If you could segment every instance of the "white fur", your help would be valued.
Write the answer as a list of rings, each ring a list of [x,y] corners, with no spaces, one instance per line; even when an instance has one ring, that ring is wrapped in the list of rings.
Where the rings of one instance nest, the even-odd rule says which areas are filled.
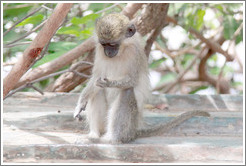
[[[134,88],[135,97],[137,101],[137,105],[139,113],[139,117],[135,121],[140,121],[142,117],[142,113],[144,103],[149,94],[149,89],[150,85],[148,75],[147,58],[143,51],[143,48],[139,39],[139,34],[136,33],[133,37],[125,40],[121,45],[118,53],[115,57],[111,58],[104,55],[103,47],[99,44],[97,44],[96,49],[96,54],[94,64],[92,81],[96,82],[97,78],[106,78],[109,80],[118,80],[122,79],[132,72],[137,72],[132,74],[136,76],[131,79],[136,79],[137,84]],[[95,87],[93,98],[90,98],[86,108],[87,114],[88,119],[90,127],[90,136],[95,137],[100,137],[100,135],[106,132],[103,138],[105,140],[114,142],[115,138],[114,133],[112,133],[112,128],[115,126],[112,126],[110,119],[115,118],[114,114],[117,110],[117,106],[121,89],[115,88],[104,88],[106,96],[102,95],[103,89],[98,87],[94,83],[94,89]],[[123,115],[122,118],[128,118]],[[103,129],[103,128],[107,130],[105,132]]]

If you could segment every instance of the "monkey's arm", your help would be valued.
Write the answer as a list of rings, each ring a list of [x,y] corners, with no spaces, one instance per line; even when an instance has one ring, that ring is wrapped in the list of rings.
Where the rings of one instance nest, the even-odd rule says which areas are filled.
[[[114,88],[127,89],[135,86],[136,84],[136,79],[134,78],[129,77],[131,76],[127,76],[122,79],[118,80],[109,80],[106,78],[100,78],[96,81],[96,85],[103,88],[108,87]]]
[[[77,118],[75,117],[79,118],[79,115],[81,111],[85,110],[89,96],[93,93],[93,78],[91,78],[87,85],[81,93],[79,99],[77,103],[77,105],[74,112],[74,118]]]

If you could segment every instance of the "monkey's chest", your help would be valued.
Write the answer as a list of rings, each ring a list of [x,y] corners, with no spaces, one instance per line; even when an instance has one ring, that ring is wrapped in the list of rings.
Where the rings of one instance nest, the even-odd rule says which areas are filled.
[[[109,62],[111,63],[107,62],[100,65],[103,65],[100,67],[99,74],[101,78],[108,78],[110,80],[115,80],[123,78],[127,75],[128,71],[128,68],[124,63],[117,61],[113,62]]]

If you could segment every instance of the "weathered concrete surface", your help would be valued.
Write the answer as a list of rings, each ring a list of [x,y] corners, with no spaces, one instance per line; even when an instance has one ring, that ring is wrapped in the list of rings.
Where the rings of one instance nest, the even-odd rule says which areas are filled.
[[[96,144],[90,144],[82,143],[78,145],[75,141],[87,133],[87,127],[84,121],[78,122],[73,119],[72,114],[79,94],[61,93],[47,93],[43,96],[35,93],[18,93],[11,97],[6,99],[3,104],[3,129],[2,133],[3,147],[3,159],[4,163],[18,162],[67,163],[84,163],[89,162],[110,163],[125,162],[129,163],[136,162],[147,163],[151,162],[158,163],[162,162],[183,163],[181,162],[200,163],[243,163],[243,96],[222,95],[218,96],[182,95],[173,95],[153,96],[150,102],[153,106],[144,111],[145,120],[148,124],[153,125],[170,120],[179,114],[183,112],[194,110],[204,110],[210,112],[211,118],[201,117],[194,117],[185,122],[180,126],[161,136],[138,139],[128,144],[118,145]],[[162,110],[153,107],[159,104],[165,105]]]

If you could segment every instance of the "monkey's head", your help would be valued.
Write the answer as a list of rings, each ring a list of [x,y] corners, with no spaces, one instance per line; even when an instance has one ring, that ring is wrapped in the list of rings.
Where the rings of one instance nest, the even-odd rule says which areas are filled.
[[[136,30],[134,24],[130,23],[129,18],[121,14],[115,13],[113,14],[109,14],[97,20],[96,25],[96,33],[98,37],[99,43],[103,46],[105,55],[111,58],[117,55],[120,45],[124,39],[131,37],[135,34]]]

